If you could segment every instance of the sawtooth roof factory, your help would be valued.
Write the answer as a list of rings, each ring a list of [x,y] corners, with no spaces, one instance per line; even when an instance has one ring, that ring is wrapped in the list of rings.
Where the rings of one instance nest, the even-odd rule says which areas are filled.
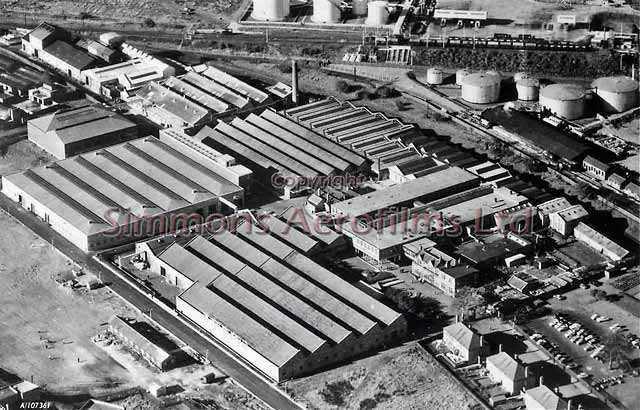
[[[404,317],[306,257],[293,246],[294,237],[267,234],[251,223],[244,221],[252,230],[241,224],[235,234],[225,230],[208,237],[197,235],[180,239],[155,240],[137,244],[136,252],[142,256],[152,271],[165,277],[167,282],[177,287],[181,292],[176,299],[176,309],[222,342],[270,378],[279,381],[306,374],[378,348],[405,335],[407,325]]]
[[[60,234],[84,251],[91,251],[115,246],[145,236],[156,235],[180,226],[181,220],[168,221],[169,216],[199,214],[204,218],[209,214],[241,205],[244,199],[244,190],[216,173],[217,166],[205,157],[194,155],[194,151],[186,146],[170,146],[153,137],[145,137],[2,177],[2,193],[41,218]],[[182,221],[185,227],[188,221]]]

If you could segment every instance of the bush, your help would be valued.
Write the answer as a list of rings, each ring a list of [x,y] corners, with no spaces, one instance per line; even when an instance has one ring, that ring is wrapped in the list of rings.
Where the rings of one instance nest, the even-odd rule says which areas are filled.
[[[143,23],[145,27],[152,28],[156,26],[156,23],[150,18],[146,18]]]
[[[393,97],[397,95],[397,92],[393,87],[389,86],[381,86],[377,88],[375,92],[377,97],[384,98],[389,98]]]
[[[350,382],[346,380],[342,380],[330,383],[326,383],[323,389],[319,393],[319,394],[327,404],[333,405],[341,407],[346,404],[345,399],[354,389]]]
[[[363,400],[359,403],[359,410],[373,410],[377,406],[377,402],[373,399],[372,398],[368,398]]]

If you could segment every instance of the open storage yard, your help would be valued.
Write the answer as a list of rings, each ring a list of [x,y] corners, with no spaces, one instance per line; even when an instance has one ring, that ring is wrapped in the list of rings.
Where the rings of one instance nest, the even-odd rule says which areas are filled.
[[[355,362],[342,367],[290,382],[288,388],[297,400],[307,404],[309,409],[327,410],[338,409],[360,410],[365,409],[388,410],[449,410],[482,409],[482,405],[457,382],[431,355],[415,344],[408,344]]]
[[[0,361],[5,369],[27,379],[33,375],[35,384],[46,385],[48,390],[61,392],[98,391],[120,387],[131,387],[132,380],[128,372],[92,343],[91,339],[114,313],[134,314],[131,309],[108,289],[104,287],[90,292],[85,289],[72,289],[58,285],[55,280],[60,272],[70,272],[73,266],[46,242],[38,237],[4,213],[0,213],[0,303],[3,307],[0,316]]]

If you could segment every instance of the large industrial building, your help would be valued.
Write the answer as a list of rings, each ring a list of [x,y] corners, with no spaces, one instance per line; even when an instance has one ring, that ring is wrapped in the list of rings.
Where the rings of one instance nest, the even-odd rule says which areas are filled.
[[[109,146],[121,142],[133,139],[138,137],[138,129],[135,123],[131,122],[123,116],[98,105],[87,105],[79,107],[60,111],[30,120],[27,122],[28,139],[59,159],[62,159],[89,151]]]
[[[220,176],[209,159],[196,155],[187,147],[170,146],[153,137],[145,137],[2,177],[2,193],[42,219],[61,235],[85,252],[111,247],[143,237],[156,235],[177,228],[185,228],[189,222],[188,217],[198,215],[202,218],[225,209],[232,209],[243,204],[243,189]]]
[[[216,118],[235,115],[242,112],[249,111],[268,105],[270,101],[269,95],[213,67],[209,66],[201,72],[190,71],[180,78],[173,76],[162,82],[150,82],[137,91],[138,101],[132,100],[133,107],[140,111],[154,122],[163,127],[194,128],[211,122]]]
[[[295,181],[304,181],[318,176],[341,175],[347,173],[357,173],[366,169],[367,165],[365,158],[271,110],[267,109],[258,115],[252,113],[244,119],[237,117],[229,122],[219,122],[215,128],[204,127],[194,138],[219,151],[232,155],[242,164],[253,170],[259,180],[264,184],[274,185],[274,175],[278,175],[282,183],[295,188]]]
[[[421,136],[420,130],[413,126],[404,124],[396,119],[389,118],[381,113],[372,112],[365,107],[359,107],[347,102],[341,102],[333,98],[323,100],[286,110],[285,115],[294,121],[320,134],[369,159],[372,163],[371,169],[385,179],[389,174],[389,168],[417,160],[422,158],[415,145],[410,141]]]
[[[150,269],[166,278],[167,282],[177,287],[180,293],[176,298],[176,310],[205,330],[272,380],[281,381],[312,372],[399,341],[406,335],[407,325],[404,317],[366,294],[297,251],[291,243],[296,240],[285,234],[278,236],[261,230],[258,226],[242,220],[235,234],[225,229],[207,237],[198,235],[180,240],[171,239],[169,245],[157,240],[137,244],[136,251],[148,264]]]

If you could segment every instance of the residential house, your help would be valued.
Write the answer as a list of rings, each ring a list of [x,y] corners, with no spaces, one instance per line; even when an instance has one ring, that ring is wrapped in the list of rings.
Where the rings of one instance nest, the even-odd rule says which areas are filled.
[[[461,322],[456,323],[448,326],[443,329],[443,344],[463,360],[467,362],[476,362],[479,356],[486,351],[486,347],[483,341],[483,337],[477,333],[471,328]]]
[[[527,369],[518,361],[505,352],[501,352],[486,358],[486,367],[492,380],[498,383],[511,395],[518,395],[526,385],[528,374]]]

